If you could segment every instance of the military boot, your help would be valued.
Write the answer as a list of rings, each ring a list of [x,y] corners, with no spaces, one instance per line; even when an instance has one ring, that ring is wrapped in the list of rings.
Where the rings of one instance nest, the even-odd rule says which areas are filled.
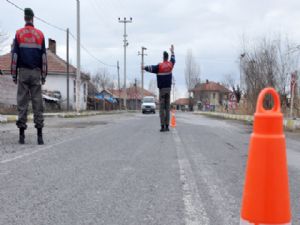
[[[169,125],[166,125],[165,131],[171,131],[169,129]]]
[[[43,139],[42,128],[38,128],[37,131],[37,139],[38,145],[43,145],[44,143]]]
[[[19,131],[19,144],[25,144],[25,129],[24,128],[20,128]]]

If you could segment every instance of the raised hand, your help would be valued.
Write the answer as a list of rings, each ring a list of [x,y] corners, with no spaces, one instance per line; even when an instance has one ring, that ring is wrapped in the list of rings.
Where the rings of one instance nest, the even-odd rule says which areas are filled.
[[[174,53],[174,45],[172,44],[170,49],[171,53]]]

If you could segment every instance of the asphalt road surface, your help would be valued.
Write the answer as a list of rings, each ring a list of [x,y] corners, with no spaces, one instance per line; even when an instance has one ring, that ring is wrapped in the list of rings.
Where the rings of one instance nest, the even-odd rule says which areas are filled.
[[[67,119],[50,118],[46,120],[45,139],[46,145],[37,147],[35,131],[32,124],[26,134],[27,144],[23,146],[17,145],[17,130],[13,124],[0,125],[0,225],[7,225],[113,225],[234,225],[239,224],[240,214],[240,207],[251,126],[232,121],[220,120],[187,113],[177,113],[177,128],[167,133],[160,133],[158,115],[126,114]],[[300,224],[300,134],[287,133],[287,146],[292,207],[293,213],[293,225]]]

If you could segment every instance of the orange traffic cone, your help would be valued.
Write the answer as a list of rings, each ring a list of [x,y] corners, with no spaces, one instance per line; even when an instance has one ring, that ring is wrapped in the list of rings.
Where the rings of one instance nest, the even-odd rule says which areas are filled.
[[[172,111],[171,120],[171,127],[174,128],[176,127],[176,120],[174,111]]]
[[[285,137],[283,133],[283,116],[280,107],[280,98],[276,91],[272,88],[267,88],[262,90],[258,98],[256,111],[254,121],[254,127],[250,142],[245,184],[244,189],[242,204],[240,225],[290,225],[291,221],[290,200],[289,196],[288,177]],[[263,102],[266,94],[271,94],[274,100],[274,105],[273,109],[269,110],[264,109]]]

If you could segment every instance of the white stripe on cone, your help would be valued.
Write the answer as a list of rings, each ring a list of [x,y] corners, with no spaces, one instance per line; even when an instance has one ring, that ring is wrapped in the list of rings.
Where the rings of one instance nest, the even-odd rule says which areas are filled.
[[[268,224],[256,223],[252,223],[241,218],[240,221],[240,225],[293,225],[291,223],[277,224]]]

